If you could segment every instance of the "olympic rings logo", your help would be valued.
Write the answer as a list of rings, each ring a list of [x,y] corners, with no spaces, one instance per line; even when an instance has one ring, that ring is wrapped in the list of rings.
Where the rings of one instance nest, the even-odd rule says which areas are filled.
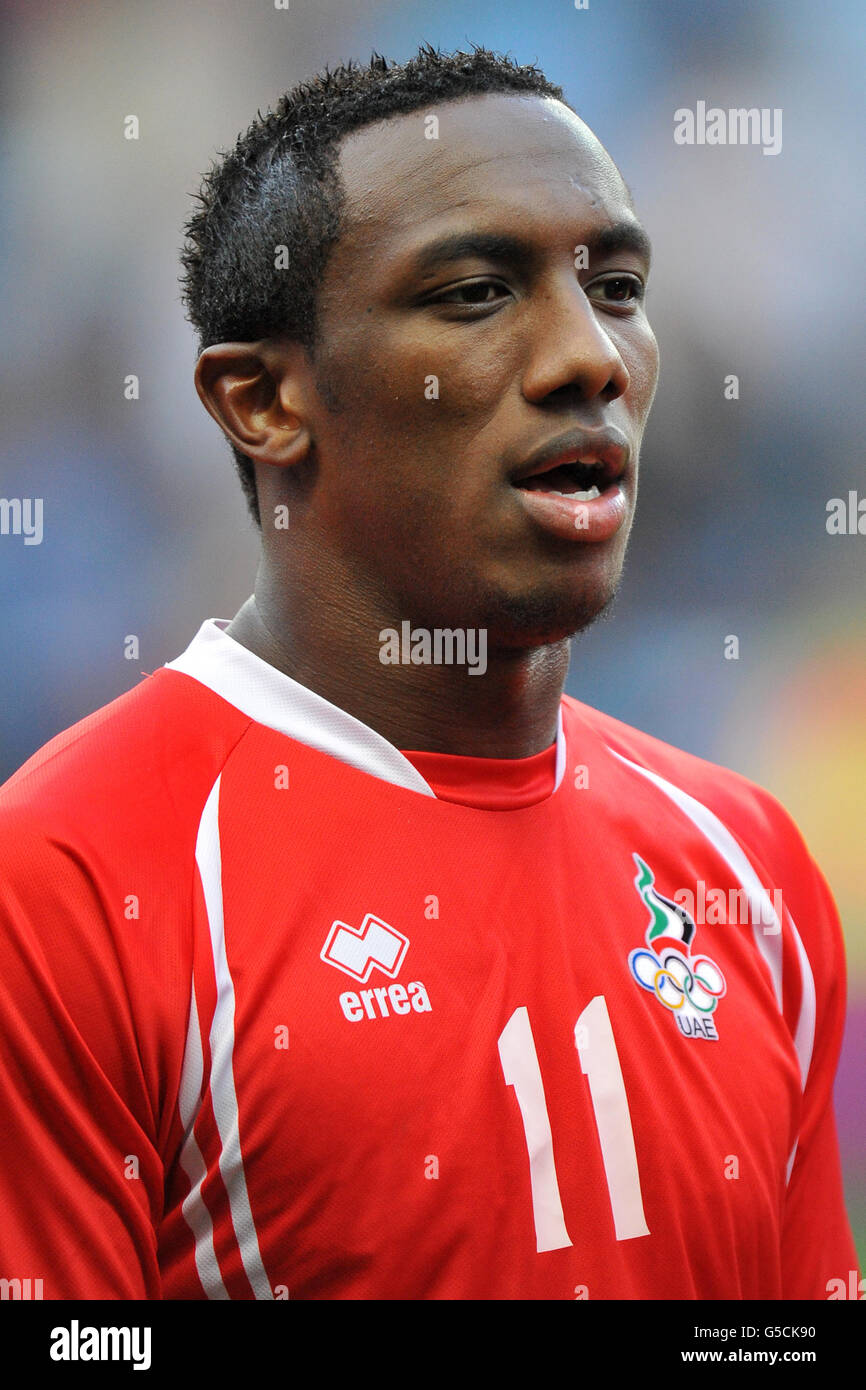
[[[668,949],[662,958],[646,948],[639,948],[629,953],[629,964],[634,978],[641,987],[655,993],[656,998],[667,1008],[674,1012],[684,1007],[687,999],[690,1006],[700,1013],[711,1014],[726,991],[726,983],[721,970],[709,957],[701,956],[685,958],[678,950]]]

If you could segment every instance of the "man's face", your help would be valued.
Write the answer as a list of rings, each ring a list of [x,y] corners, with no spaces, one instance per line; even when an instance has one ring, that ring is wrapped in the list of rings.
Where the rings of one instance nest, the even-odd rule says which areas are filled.
[[[560,640],[589,623],[610,601],[618,584],[636,499],[639,446],[657,381],[658,349],[641,301],[648,270],[646,252],[620,232],[640,228],[616,167],[588,128],[561,103],[549,99],[493,95],[435,106],[439,139],[425,139],[425,111],[366,127],[343,141],[339,160],[347,197],[343,231],[328,263],[320,295],[319,337],[315,361],[319,398],[312,423],[317,472],[308,516],[324,551],[337,550],[394,622],[487,628],[490,647],[523,647]],[[598,454],[606,444],[607,468],[575,467],[574,456]],[[539,474],[564,453],[573,457],[557,473]],[[578,247],[588,247],[588,266],[574,266]]]

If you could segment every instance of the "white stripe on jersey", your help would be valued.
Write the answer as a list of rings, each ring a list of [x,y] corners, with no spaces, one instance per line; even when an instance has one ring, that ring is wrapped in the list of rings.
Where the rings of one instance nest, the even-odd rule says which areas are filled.
[[[779,1010],[783,1008],[782,981],[782,945],[781,924],[768,895],[746,855],[725,825],[709,808],[678,787],[613,750],[608,749],[623,763],[649,780],[674,801],[720,853],[747,894],[755,942],[770,971]],[[786,907],[785,912],[796,944],[802,983],[800,1008],[793,1038],[801,1073],[801,1089],[805,1089],[814,1045],[816,1018],[816,996],[813,976],[806,952],[790,913]],[[790,1178],[797,1147],[796,1141],[787,1163],[787,1177]]]
[[[567,759],[567,748],[564,730],[562,701],[559,702],[558,713],[556,743],[556,758],[554,788],[554,792],[558,789],[564,775]]]
[[[209,923],[217,989],[217,998],[210,1030],[211,1074],[210,1087],[214,1112],[221,1143],[219,1165],[228,1196],[231,1218],[245,1271],[257,1300],[272,1300],[274,1296],[263,1264],[247,1188],[239,1137],[239,1119],[233,1069],[235,995],[225,949],[219,830],[219,798],[221,778],[217,777],[206,803],[197,836],[196,856]]]
[[[794,1040],[801,1066],[802,1087],[805,1089],[814,1041],[816,1018],[816,994],[814,980],[804,946],[789,911],[787,916],[796,943],[801,972],[802,988],[802,1000]],[[789,1182],[797,1151],[798,1141],[796,1141],[789,1157],[786,1176]]]
[[[214,1248],[212,1217],[201,1196],[201,1189],[207,1170],[193,1127],[199,1112],[203,1071],[203,1056],[194,986],[191,991],[189,1024],[178,1097],[178,1107],[185,1134],[179,1160],[191,1183],[191,1189],[183,1201],[182,1212],[195,1237],[195,1261],[200,1280],[209,1299],[226,1300],[229,1296],[222,1279]]]

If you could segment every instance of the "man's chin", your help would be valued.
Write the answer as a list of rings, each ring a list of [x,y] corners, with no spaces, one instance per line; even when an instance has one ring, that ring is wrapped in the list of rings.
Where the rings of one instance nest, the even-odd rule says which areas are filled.
[[[488,649],[525,649],[555,644],[584,631],[597,621],[608,616],[618,592],[617,583],[588,594],[564,596],[560,594],[537,592],[500,600],[495,613],[491,612],[486,624]]]

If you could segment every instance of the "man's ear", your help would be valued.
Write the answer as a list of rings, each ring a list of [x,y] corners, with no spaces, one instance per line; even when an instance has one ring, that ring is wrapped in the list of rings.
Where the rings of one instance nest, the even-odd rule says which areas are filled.
[[[196,390],[205,407],[231,441],[246,455],[274,466],[290,466],[303,460],[309,452],[312,438],[307,410],[309,377],[309,366],[304,348],[298,343],[264,340],[257,342],[232,342],[216,344],[204,350],[198,360],[195,371]]]

